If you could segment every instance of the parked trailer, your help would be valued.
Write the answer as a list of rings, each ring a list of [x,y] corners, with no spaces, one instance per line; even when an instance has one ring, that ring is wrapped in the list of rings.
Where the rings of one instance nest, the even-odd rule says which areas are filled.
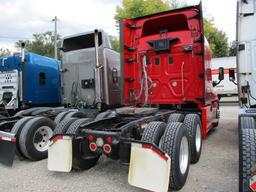
[[[256,56],[255,58],[256,50],[256,36],[255,32],[256,12],[256,0],[239,0],[237,6],[237,62],[238,72],[237,76],[238,88],[239,94],[238,95],[240,104],[239,121],[239,191],[244,192],[251,192],[256,191],[256,148],[255,150],[256,142],[256,88]],[[231,70],[230,74],[230,78],[234,78],[234,74]]]
[[[12,165],[15,153],[22,157],[34,160],[39,160],[47,157],[47,151],[49,139],[53,134],[53,130],[55,126],[54,119],[59,112],[63,110],[62,108],[55,108],[56,106],[60,106],[60,61],[32,53],[25,54],[23,50],[22,54],[16,54],[11,56],[0,58],[0,103],[2,107],[0,119],[0,162],[6,165]]]
[[[234,70],[235,77],[237,80],[237,72],[236,61],[236,57],[223,57],[221,58],[213,58],[211,63],[212,65],[212,75],[213,81],[218,81],[219,68],[222,67],[224,68],[224,80],[220,82],[221,83],[216,86],[217,95],[218,93],[219,98],[227,96],[234,96],[238,94],[237,85],[235,82],[229,80],[229,72],[230,70]]]
[[[47,107],[32,108],[21,111],[17,113],[12,117],[0,119],[1,130],[0,135],[3,141],[0,141],[0,162],[6,165],[12,165],[16,147],[16,153],[27,158],[34,160],[39,160],[47,157],[47,151],[50,137],[52,136],[52,129],[56,133],[61,129],[65,129],[73,122],[69,119],[75,120],[78,118],[95,118],[98,113],[111,107],[120,105],[120,59],[119,54],[111,49],[109,37],[103,30],[97,30],[89,32],[82,33],[66,37],[62,40],[61,57],[62,55],[61,68],[58,61],[33,54],[27,54],[26,61],[16,65],[22,68],[20,71],[28,80],[23,82],[27,82],[26,86],[22,86],[28,93],[29,99],[23,96],[23,100],[35,101],[40,103],[46,107],[45,101],[48,105],[56,103],[49,100],[56,100],[60,103],[60,95],[62,92],[62,107],[52,108]],[[35,105],[35,102],[25,102],[26,106],[30,104]],[[15,61],[20,62],[20,57],[16,56]],[[94,41],[98,41],[96,50]],[[9,64],[5,66],[14,65],[15,64]],[[32,89],[27,89],[29,85]],[[99,119],[102,115],[97,116]],[[26,69],[24,73],[23,67]],[[35,118],[30,116],[38,116]]]
[[[182,188],[186,181],[189,169],[189,163],[196,163],[200,157],[202,146],[202,138],[206,138],[209,131],[218,124],[218,99],[213,87],[210,64],[211,54],[208,43],[203,34],[203,23],[202,6],[198,5],[131,19],[123,19],[120,23],[121,65],[121,98],[123,107],[117,108],[101,113],[94,119],[83,118],[74,120],[70,119],[73,123],[69,126],[63,128],[59,125],[64,124],[70,120],[66,119],[57,125],[58,130],[51,140],[48,152],[48,169],[52,171],[68,172],[72,169],[86,170],[96,165],[102,154],[110,158],[129,165],[129,173],[128,180],[131,185],[154,191],[167,191],[169,187],[177,190]],[[220,69],[220,80],[224,75]]]

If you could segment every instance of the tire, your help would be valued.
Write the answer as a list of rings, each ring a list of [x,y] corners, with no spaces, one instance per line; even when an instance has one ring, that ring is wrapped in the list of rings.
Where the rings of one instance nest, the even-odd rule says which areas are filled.
[[[48,112],[52,110],[52,108],[42,108],[44,109],[39,109],[35,111],[34,111],[30,114],[33,116],[40,115],[40,114]]]
[[[179,113],[174,113],[170,115],[168,119],[168,123],[175,122],[183,122],[184,120],[184,115]]]
[[[91,153],[89,149],[89,142],[86,140],[80,141],[82,140],[74,140],[73,143],[73,158],[72,165],[73,169],[80,170],[87,170],[96,165],[100,157],[100,155]],[[67,132],[69,134],[73,134],[77,135],[79,132],[80,125],[84,123],[92,121],[93,120],[89,118],[85,118],[83,119],[79,119],[72,123],[69,128]],[[80,150],[83,149],[83,151]],[[82,145],[83,147],[80,146]]]
[[[21,131],[24,126],[29,120],[33,118],[34,117],[29,116],[28,117],[24,117],[19,120],[16,122],[11,130],[11,133],[15,134],[16,140],[16,154],[21,157],[26,158],[22,153],[21,151],[18,142],[19,144],[19,138]]]
[[[186,126],[187,131],[189,136],[190,147],[191,159],[191,163],[197,163],[199,160],[201,155],[202,145],[202,129],[201,120],[198,114],[187,114],[185,117],[184,122],[183,122]]]
[[[86,118],[87,117],[85,113],[81,112],[77,112],[71,111],[73,112],[68,113],[64,118],[63,120],[67,118],[73,118],[71,117],[78,118]]]
[[[239,191],[242,192],[247,192],[251,191],[249,187],[249,181],[250,179],[254,174],[251,169],[256,163],[256,130],[254,129],[243,129],[242,128],[241,133],[239,140]]]
[[[164,152],[168,154],[171,159],[170,181],[169,184],[170,188],[174,190],[178,190],[182,188],[184,185],[186,181],[188,175],[190,162],[189,141],[189,138],[186,130],[183,126],[185,125],[179,122],[175,122],[173,123],[169,123],[166,128],[162,139],[163,139],[162,143],[161,143],[160,147]],[[181,157],[184,157],[182,161],[180,158],[180,153],[185,154]]]
[[[48,107],[33,107],[35,108],[31,108],[24,110],[23,110],[15,114],[15,116],[28,116],[32,114],[34,112],[38,110],[44,109]]]
[[[246,117],[242,116],[241,118],[240,116],[240,129],[256,129],[256,123],[254,118],[252,117]]]
[[[56,125],[56,128],[54,130],[54,135],[59,134],[65,134],[67,130],[68,130],[70,125],[78,119],[76,118],[67,118],[65,119]]]
[[[143,141],[151,143],[156,145],[157,147],[159,144],[160,140],[164,133],[166,127],[166,123],[162,122],[154,121],[155,122],[150,122],[145,129],[142,135],[141,141]]]
[[[34,160],[40,160],[46,158],[47,158],[48,152],[47,154],[48,149],[49,141],[53,134],[53,130],[55,126],[54,122],[48,118],[44,117],[36,117],[31,119],[26,123],[21,131],[19,138],[19,146],[21,151],[23,155],[29,159]],[[36,143],[35,139],[41,140]]]
[[[65,111],[61,112],[55,117],[54,122],[57,124],[59,124],[65,117],[69,112],[70,114],[70,111]]]
[[[106,118],[115,117],[116,116],[116,112],[112,111],[107,111],[100,113],[96,116],[95,120],[100,120]]]

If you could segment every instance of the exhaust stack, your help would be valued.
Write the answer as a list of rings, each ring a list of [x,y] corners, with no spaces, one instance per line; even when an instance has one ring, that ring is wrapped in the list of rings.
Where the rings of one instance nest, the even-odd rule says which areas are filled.
[[[25,44],[23,41],[21,44],[21,62],[25,62]]]

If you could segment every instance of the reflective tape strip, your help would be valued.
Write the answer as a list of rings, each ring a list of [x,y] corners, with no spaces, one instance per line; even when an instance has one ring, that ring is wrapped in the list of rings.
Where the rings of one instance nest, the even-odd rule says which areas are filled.
[[[166,161],[168,160],[168,157],[163,153],[156,148],[148,144],[142,144],[142,148],[150,149],[160,156],[160,157]]]
[[[0,140],[8,141],[12,142],[16,142],[16,138],[12,138],[0,136]]]
[[[58,141],[59,140],[63,139],[63,137],[64,136],[59,135],[55,136],[51,141],[51,145],[52,144]]]

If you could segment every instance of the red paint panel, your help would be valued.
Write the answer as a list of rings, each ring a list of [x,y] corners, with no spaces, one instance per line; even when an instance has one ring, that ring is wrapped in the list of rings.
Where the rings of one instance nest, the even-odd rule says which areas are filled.
[[[211,58],[211,54],[208,43],[204,40],[203,29],[202,13],[201,6],[200,5],[182,9],[169,11],[153,15],[132,19],[124,19],[121,31],[123,37],[122,42],[124,48],[123,55],[123,82],[123,100],[125,105],[137,105],[142,103],[155,104],[184,104],[188,101],[203,105],[214,100],[214,96],[212,84],[210,62]],[[157,52],[149,42],[167,38],[176,38],[176,40],[170,41],[170,50]],[[145,86],[141,86],[146,75],[147,73],[148,81],[147,79],[149,89],[148,94],[148,99],[146,101]],[[146,74],[143,70],[143,61],[144,55],[147,59],[147,64],[145,67]],[[167,30],[167,33],[159,34],[162,30]],[[207,75],[206,71],[209,71],[209,75]],[[202,100],[206,97],[206,101]]]

